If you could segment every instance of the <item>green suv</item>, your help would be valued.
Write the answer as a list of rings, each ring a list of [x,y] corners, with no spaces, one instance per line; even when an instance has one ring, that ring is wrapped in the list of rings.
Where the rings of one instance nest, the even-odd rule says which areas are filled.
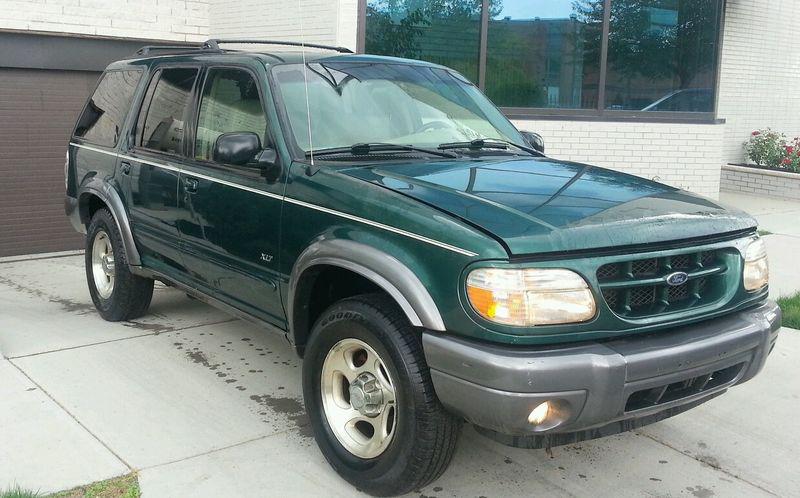
[[[482,434],[509,445],[538,449],[626,431],[683,412],[755,376],[777,339],[781,311],[769,300],[766,252],[752,217],[691,193],[623,173],[546,158],[541,136],[518,131],[471,82],[448,68],[424,62],[348,53],[342,49],[318,46],[272,52],[225,50],[221,40],[210,40],[201,47],[164,49],[149,47],[108,67],[74,128],[66,163],[66,211],[76,229],[86,233],[86,274],[91,297],[103,319],[130,320],[147,312],[155,279],[286,336],[302,357],[305,406],[322,453],[341,476],[364,491],[381,496],[409,492],[438,478],[451,460],[462,421],[472,423]]]

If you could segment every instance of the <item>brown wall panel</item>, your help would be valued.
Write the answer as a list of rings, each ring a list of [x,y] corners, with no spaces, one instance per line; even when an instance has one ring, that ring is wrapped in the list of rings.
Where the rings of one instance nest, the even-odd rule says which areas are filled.
[[[63,165],[69,137],[78,115],[101,73],[95,72],[0,68],[0,257],[6,256],[77,249],[83,247],[83,237],[72,229],[63,211],[64,193]]]

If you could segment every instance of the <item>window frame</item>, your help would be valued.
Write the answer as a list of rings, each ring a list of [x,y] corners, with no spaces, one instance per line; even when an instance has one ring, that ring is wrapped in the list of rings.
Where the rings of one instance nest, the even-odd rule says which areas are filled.
[[[611,110],[605,108],[605,95],[608,67],[608,40],[610,25],[611,4],[612,0],[604,0],[603,13],[601,54],[598,83],[598,104],[596,108],[578,109],[511,107],[500,107],[501,111],[510,119],[531,120],[615,121],[651,122],[656,123],[684,123],[717,124],[726,122],[717,117],[718,110],[720,70],[725,19],[726,0],[716,0],[718,8],[717,25],[717,34],[715,42],[715,59],[712,70],[713,90],[713,98],[712,111],[708,112],[645,111],[637,110]],[[474,83],[480,90],[485,92],[490,0],[482,0],[478,63],[478,81]],[[367,0],[358,0],[357,35],[356,53],[365,54]]]
[[[125,126],[134,109],[138,109],[138,92],[144,78],[145,69],[138,67],[124,67],[105,70],[100,76],[93,88],[91,93],[82,107],[71,133],[70,137],[72,141],[110,149],[116,149],[120,146],[121,140],[125,135]],[[92,102],[92,98],[108,74],[117,72],[139,72],[139,79],[131,97],[130,102],[125,113],[120,122],[120,133],[116,138],[115,144],[111,145],[100,144],[87,139],[83,136],[77,136],[76,133],[78,125],[86,110]]]
[[[196,63],[169,63],[151,66],[149,78],[137,110],[136,120],[131,127],[132,139],[132,150],[139,152],[159,155],[169,158],[187,158],[187,142],[194,142],[193,133],[190,133],[184,125],[184,135],[181,146],[181,151],[173,153],[149,148],[142,145],[144,129],[143,128],[152,103],[152,99],[156,88],[162,76],[164,70],[173,69],[195,69],[197,73],[192,87],[188,95],[188,101],[183,116],[185,124],[193,117],[196,104],[196,95],[199,82],[203,76],[203,65]]]
[[[196,97],[192,107],[191,124],[191,142],[187,151],[187,158],[196,163],[208,167],[229,170],[239,171],[253,169],[240,166],[216,162],[211,159],[207,160],[199,159],[195,156],[197,131],[203,97],[211,72],[218,69],[231,69],[243,71],[249,74],[255,82],[263,114],[265,118],[266,126],[264,134],[265,141],[271,142],[273,150],[275,147],[275,138],[271,133],[272,128],[267,111],[263,84],[254,70],[246,65],[225,63],[221,64],[212,63],[204,65],[202,76],[197,79],[202,79],[201,84],[196,86]],[[268,144],[262,143],[262,151]]]

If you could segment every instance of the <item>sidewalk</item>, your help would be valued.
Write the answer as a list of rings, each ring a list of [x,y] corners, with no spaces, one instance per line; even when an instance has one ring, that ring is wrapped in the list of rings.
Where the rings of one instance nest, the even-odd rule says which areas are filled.
[[[739,208],[751,214],[758,220],[760,229],[771,233],[764,236],[767,246],[770,265],[770,296],[774,299],[781,296],[790,296],[800,291],[800,202],[780,199],[773,199],[736,193],[721,192],[720,201],[725,204]]]

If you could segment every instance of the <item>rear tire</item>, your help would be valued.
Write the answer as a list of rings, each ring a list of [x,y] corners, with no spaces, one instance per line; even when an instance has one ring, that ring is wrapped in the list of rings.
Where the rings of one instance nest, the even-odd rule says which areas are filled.
[[[87,230],[85,258],[86,276],[91,298],[100,315],[107,321],[118,321],[134,319],[141,316],[147,311],[152,297],[154,280],[131,274],[128,264],[127,257],[119,230],[111,212],[103,207],[94,214]]]
[[[404,494],[429,484],[444,472],[453,456],[462,422],[446,411],[436,396],[424,356],[419,335],[392,300],[382,295],[363,295],[339,301],[326,310],[314,326],[305,352],[303,366],[303,387],[305,403],[317,443],[326,459],[341,476],[360,490],[379,496]],[[374,399],[376,392],[374,381],[383,394]],[[349,419],[359,421],[352,423],[342,423]]]

